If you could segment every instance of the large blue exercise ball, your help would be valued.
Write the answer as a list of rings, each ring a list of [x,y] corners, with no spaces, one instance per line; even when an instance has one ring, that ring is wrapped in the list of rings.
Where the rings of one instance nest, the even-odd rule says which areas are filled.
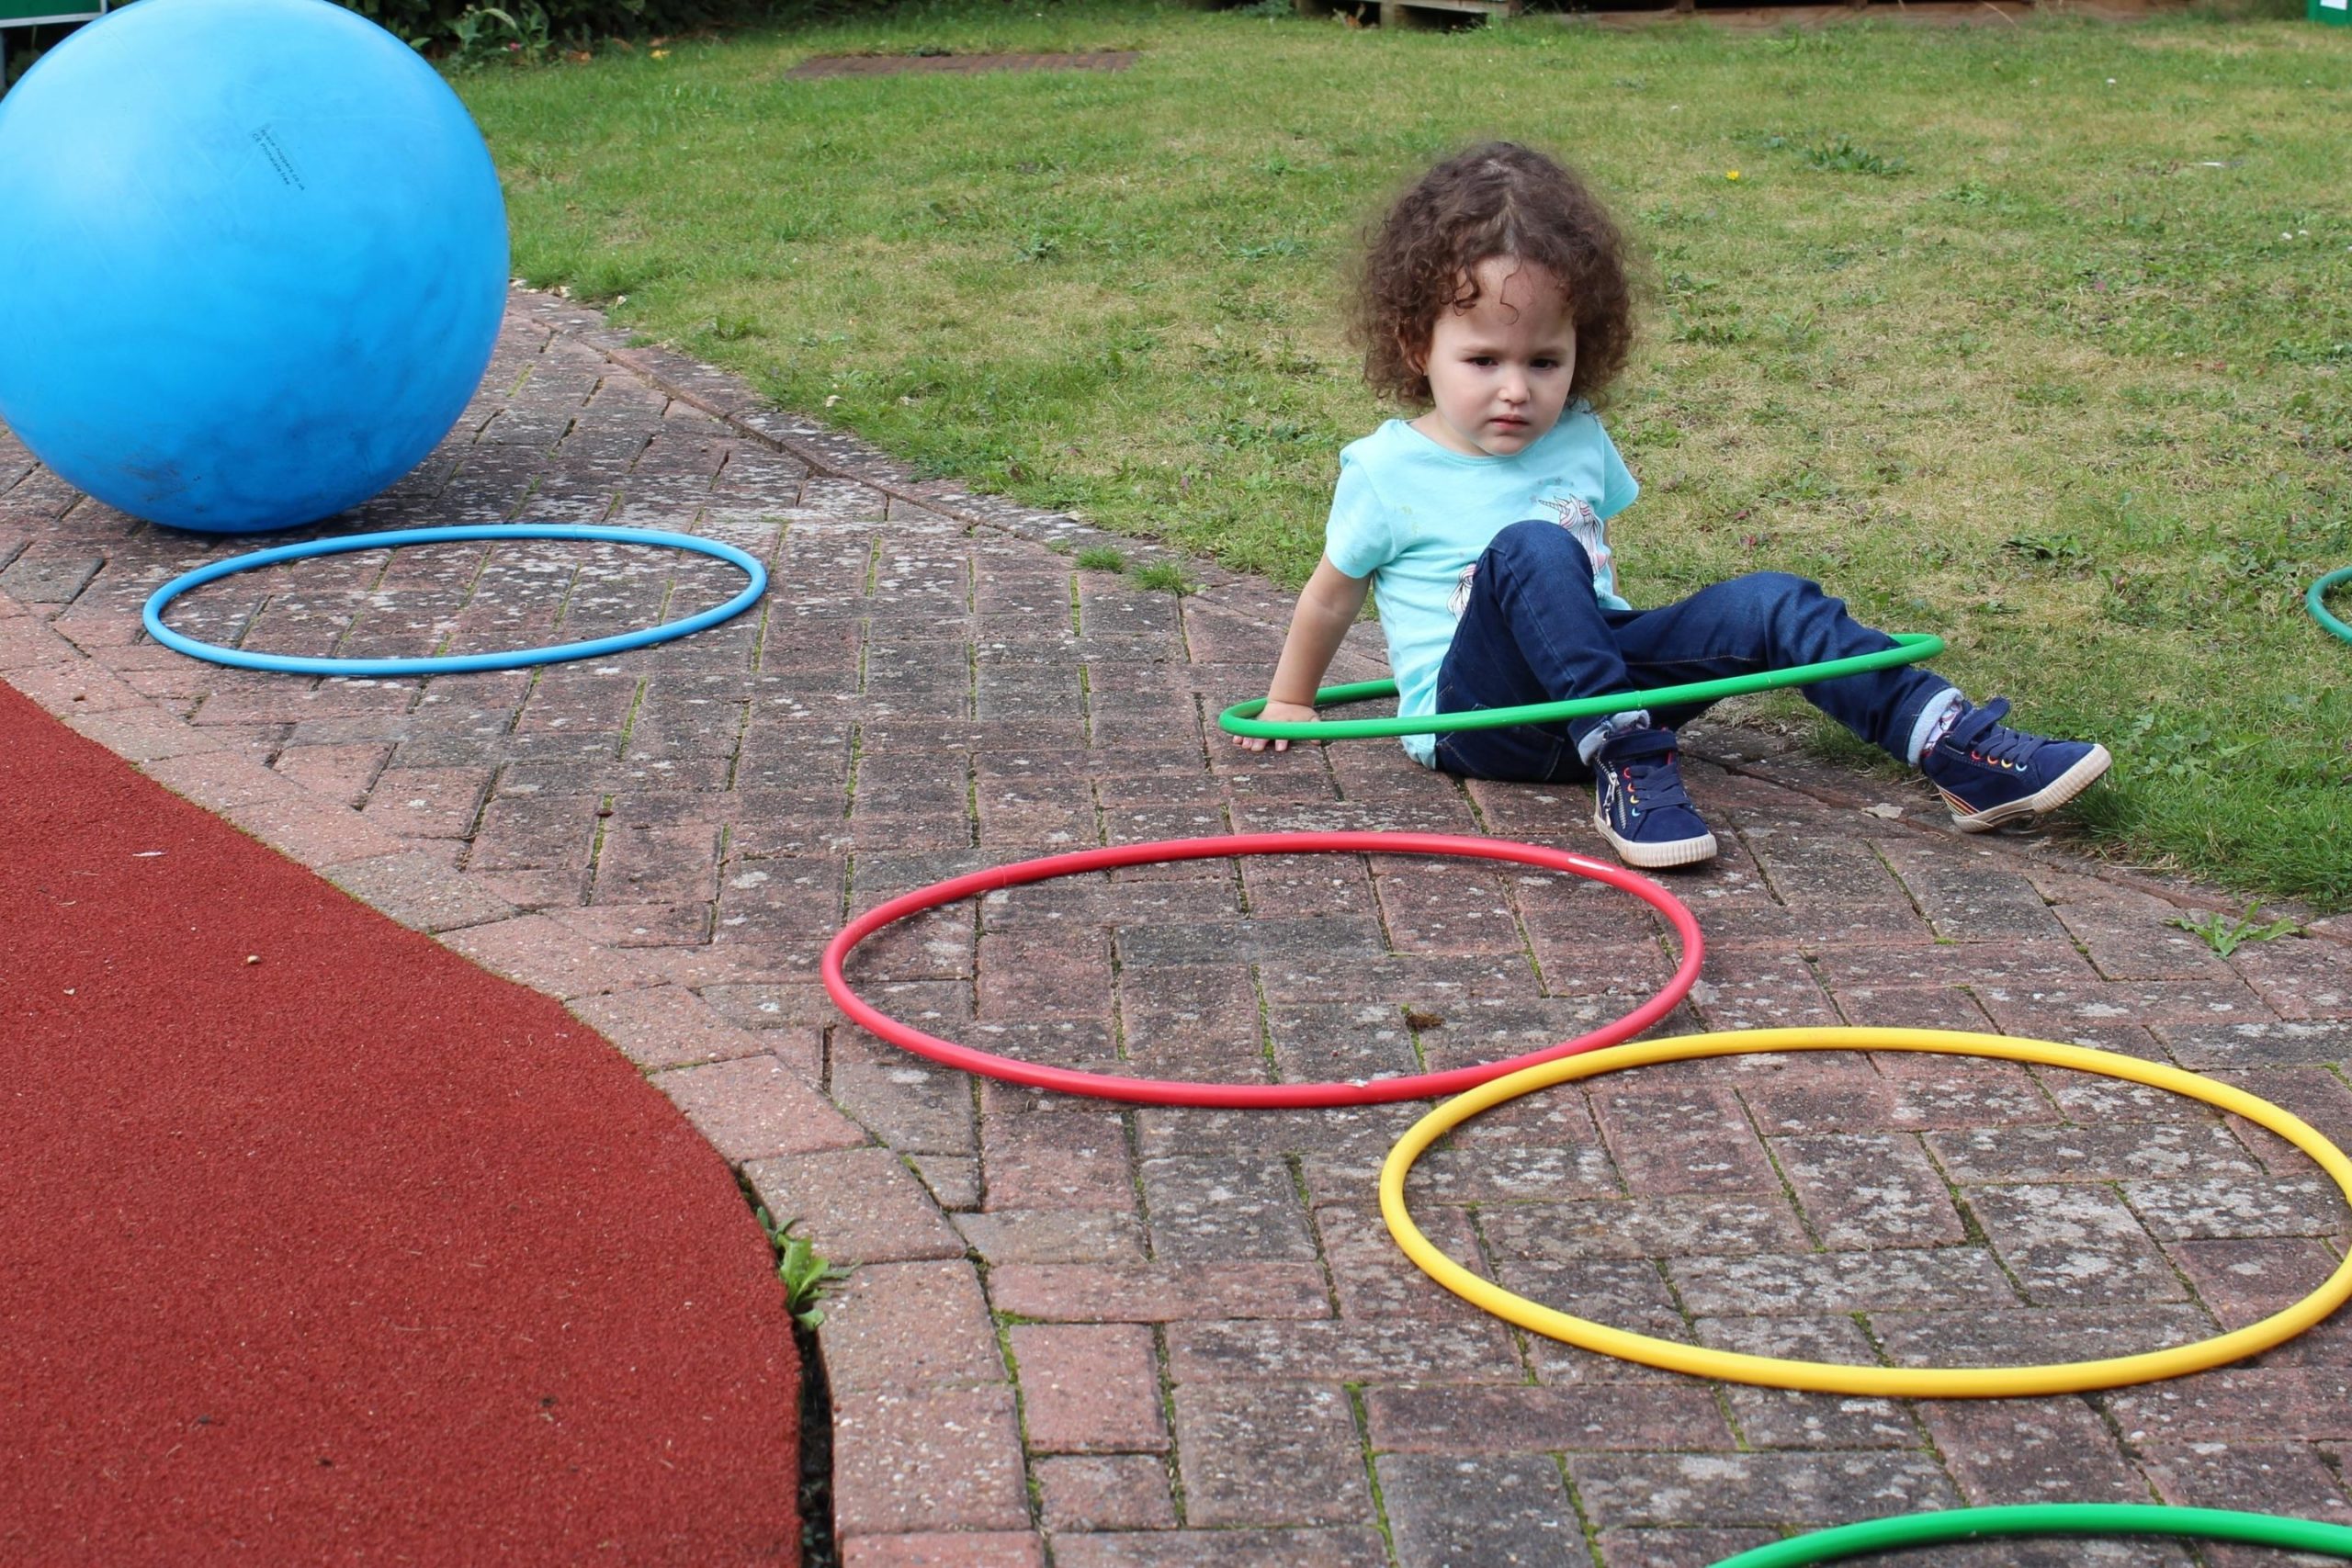
[[[485,143],[452,90],[408,44],[330,0],[140,0],[72,34],[0,98],[0,416],[35,455],[74,486],[132,515],[186,529],[238,534],[301,525],[360,503],[410,470],[455,423],[486,370],[504,306],[508,257],[503,195]]]

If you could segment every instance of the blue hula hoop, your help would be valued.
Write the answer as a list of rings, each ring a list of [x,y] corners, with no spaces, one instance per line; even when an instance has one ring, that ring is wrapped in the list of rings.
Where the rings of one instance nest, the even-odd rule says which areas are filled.
[[[184,654],[220,665],[267,671],[348,677],[401,676],[508,670],[602,656],[680,638],[730,619],[757,603],[765,592],[769,575],[760,561],[743,550],[715,540],[661,530],[567,525],[473,525],[389,531],[303,542],[241,555],[194,570],[164,585],[145,602],[141,623],[153,640]],[[619,635],[547,647],[495,653],[380,659],[355,659],[257,653],[194,639],[165,626],[162,613],[179,595],[221,578],[281,561],[412,545],[482,540],[572,539],[675,547],[723,560],[745,572],[751,581],[741,592],[723,604],[684,619]]]

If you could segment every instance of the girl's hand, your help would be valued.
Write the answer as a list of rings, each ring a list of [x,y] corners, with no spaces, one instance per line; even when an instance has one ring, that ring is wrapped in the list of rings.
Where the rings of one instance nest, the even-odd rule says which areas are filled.
[[[1311,723],[1317,720],[1317,711],[1312,705],[1276,701],[1270,698],[1259,716],[1261,720],[1283,723]],[[1270,744],[1276,752],[1285,751],[1291,743],[1285,739],[1270,740],[1258,737],[1234,736],[1236,745],[1252,752],[1264,750]]]
[[[1311,701],[1335,654],[1364,603],[1372,583],[1370,578],[1350,578],[1323,558],[1303,589],[1269,684],[1269,695],[1260,716],[1266,720],[1285,723],[1313,723],[1317,718]],[[1269,744],[1265,739],[1236,736],[1236,745],[1250,751],[1263,751]],[[1307,703],[1277,700],[1272,694],[1283,689],[1308,694]],[[1272,745],[1277,752],[1289,750],[1288,740],[1274,740]]]

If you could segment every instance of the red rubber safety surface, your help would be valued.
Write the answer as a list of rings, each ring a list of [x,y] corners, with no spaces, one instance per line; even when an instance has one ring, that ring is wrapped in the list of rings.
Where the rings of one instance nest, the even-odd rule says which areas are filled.
[[[618,1053],[549,999],[486,974],[164,790],[0,685],[0,1562],[51,1564],[430,1562],[797,1564],[797,1363],[768,1247],[723,1160]]]
[[[1623,1042],[1639,1033],[1671,1011],[1697,979],[1703,959],[1703,938],[1691,912],[1661,886],[1640,874],[1564,851],[1504,840],[1416,832],[1343,831],[1258,833],[1171,840],[1069,852],[976,871],[898,897],[856,918],[831,940],[821,957],[821,978],[831,999],[852,1021],[874,1035],[948,1066],[1030,1087],[1147,1105],[1251,1109],[1322,1108],[1449,1096],[1520,1068]],[[866,936],[909,916],[1011,886],[1097,871],[1178,861],[1257,855],[1336,852],[1373,853],[1481,859],[1567,873],[1626,890],[1665,916],[1677,934],[1681,961],[1665,987],[1647,1002],[1609,1025],[1566,1042],[1511,1059],[1443,1072],[1371,1080],[1275,1085],[1237,1085],[1125,1077],[1029,1063],[945,1041],[882,1013],[856,994],[844,975],[847,956]]]

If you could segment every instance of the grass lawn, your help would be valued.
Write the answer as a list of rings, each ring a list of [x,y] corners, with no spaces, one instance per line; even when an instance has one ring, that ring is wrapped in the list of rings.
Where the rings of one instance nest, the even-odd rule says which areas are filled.
[[[1360,30],[1279,15],[1001,0],[603,54],[592,62],[459,78],[506,178],[519,273],[606,304],[618,321],[722,365],[928,468],[1296,583],[1315,563],[1338,448],[1384,417],[1335,329],[1335,304],[1361,222],[1436,154],[1490,133],[1538,141],[1582,165],[1611,194],[1648,254],[1647,334],[1607,417],[1645,493],[1615,530],[1622,580],[1637,604],[1765,565],[1816,576],[1887,629],[1937,631],[1953,645],[1938,666],[1975,695],[2010,694],[2032,728],[2104,739],[2120,766],[2077,814],[2099,849],[2259,895],[2352,908],[2352,655],[2299,608],[2302,586],[2352,558],[2351,32],[2292,21],[1996,24],[1956,30],[1864,22],[1808,33],[1733,34],[1693,24],[1617,33],[1542,17],[1464,33]],[[812,53],[1138,49],[1128,72],[784,79]]]

